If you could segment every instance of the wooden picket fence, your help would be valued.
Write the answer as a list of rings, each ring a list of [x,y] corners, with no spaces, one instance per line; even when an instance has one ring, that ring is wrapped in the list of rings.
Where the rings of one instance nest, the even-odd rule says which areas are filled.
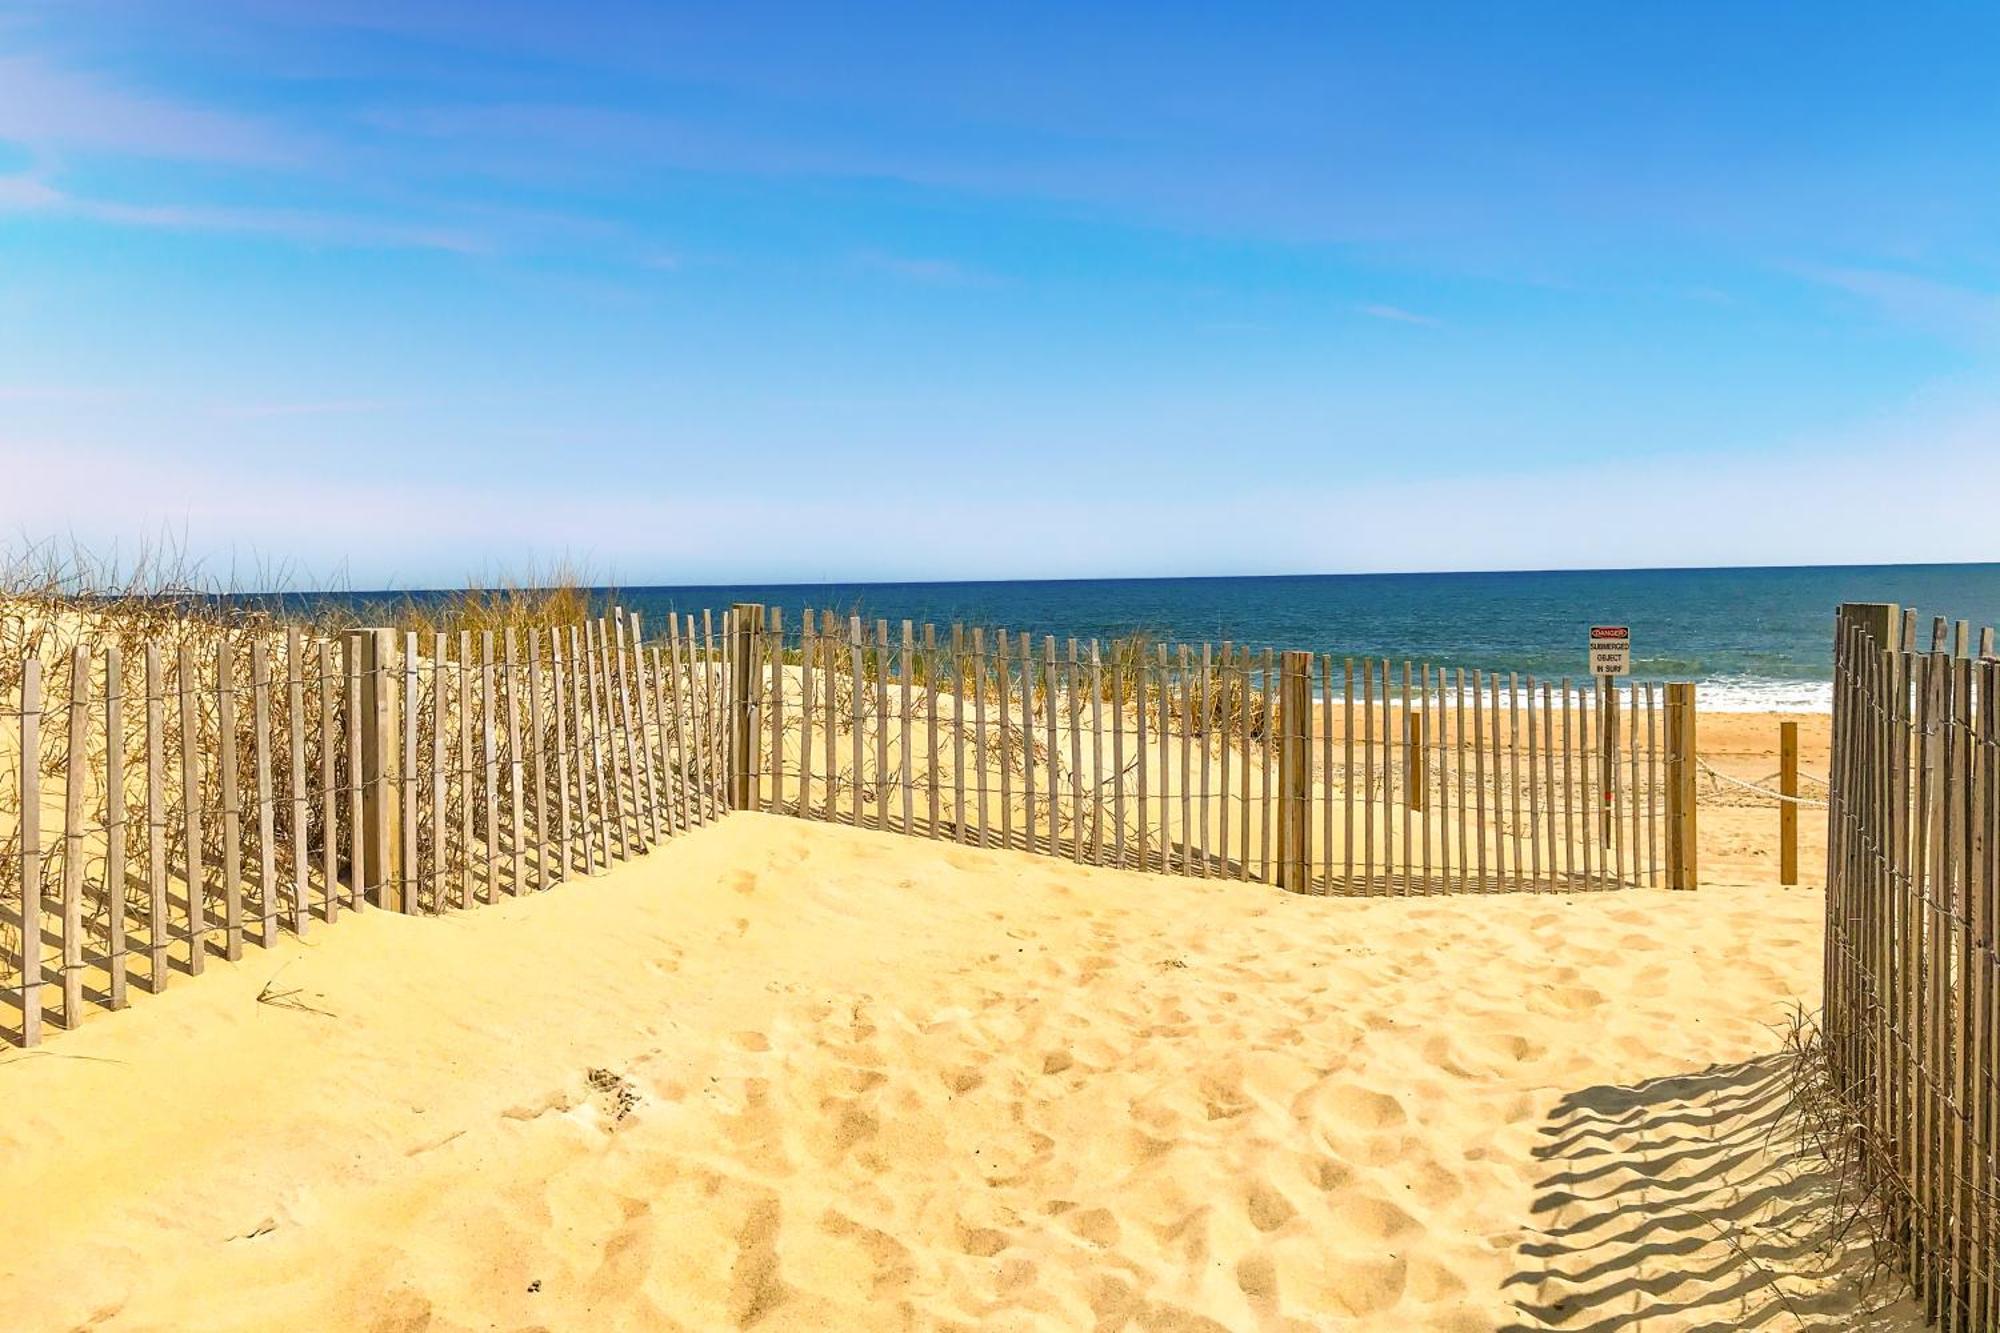
[[[1584,683],[1208,644],[1058,641],[975,627],[890,624],[806,610],[791,633],[780,610],[745,604],[734,609],[733,806],[1180,875],[1259,880],[1316,893],[1413,893],[1694,885],[1693,686]]]
[[[562,631],[416,635],[368,629],[330,640],[295,629],[218,629],[137,643],[36,641],[0,661],[0,969],[0,1030],[32,1046],[48,1017],[64,1028],[222,958],[368,907],[427,914],[460,910],[598,871],[729,810],[759,810],[1178,875],[1264,881],[1302,892],[1399,894],[1695,885],[1692,686],[1604,686],[1208,644],[1081,644],[960,626],[889,626],[807,611],[790,637],[780,612],[742,605],[716,620],[673,617],[663,638],[621,613]]]
[[[727,625],[673,619],[664,638],[645,639],[639,617],[620,614],[567,630],[419,636],[367,629],[333,641],[293,630],[217,629],[137,646],[83,641],[50,649],[45,634],[8,664],[12,697],[0,701],[0,1030],[33,1046],[45,1019],[74,1028],[93,1005],[123,1007],[135,989],[164,991],[175,972],[200,973],[211,953],[230,959],[365,907],[438,914],[533,891],[605,868],[725,811]]]
[[[1898,1252],[1929,1317],[1950,1330],[2000,1330],[2000,1088],[2000,960],[1994,933],[2000,914],[2000,667],[1989,628],[1973,650],[1963,621],[1948,638],[1944,620],[1934,620],[1929,651],[1917,650],[1917,613],[1886,604],[1849,604],[1838,614],[1829,824],[1823,1039],[1845,1132],[1882,1215],[1881,1233]]]

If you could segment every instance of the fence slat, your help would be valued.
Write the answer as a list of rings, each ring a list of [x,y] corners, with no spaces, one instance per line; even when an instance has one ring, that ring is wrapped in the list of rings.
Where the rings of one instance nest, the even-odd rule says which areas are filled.
[[[254,638],[251,646],[253,709],[253,762],[255,773],[259,851],[259,943],[266,948],[275,946],[277,933],[274,792],[271,756],[270,716],[270,691],[268,649],[264,637]]]
[[[103,825],[106,839],[105,890],[107,1005],[114,1010],[127,1005],[127,814],[129,803],[125,772],[124,691],[121,650],[115,643],[106,649],[104,707],[105,769]]]
[[[145,739],[148,912],[148,990],[157,994],[168,984],[170,932],[167,843],[164,703],[159,646],[149,642],[144,648],[144,715]]]
[[[21,892],[19,975],[23,1046],[34,1047],[41,1041],[44,972],[43,957],[42,902],[43,849],[42,843],[41,728],[43,704],[42,662],[36,656],[24,658],[20,694],[20,778],[19,857]]]
[[[323,639],[318,645],[321,758],[321,825],[322,919],[330,923],[336,919],[339,905],[338,878],[338,813],[339,793],[338,776],[340,749],[339,700],[343,677],[335,672],[333,642]]]
[[[286,699],[291,835],[289,841],[291,865],[291,925],[294,935],[307,935],[309,841],[305,730],[303,637],[299,627],[289,627],[286,638]]]
[[[217,649],[218,722],[220,735],[221,793],[223,847],[225,959],[239,961],[242,953],[243,915],[241,860],[241,801],[235,677],[231,645],[225,640]]]

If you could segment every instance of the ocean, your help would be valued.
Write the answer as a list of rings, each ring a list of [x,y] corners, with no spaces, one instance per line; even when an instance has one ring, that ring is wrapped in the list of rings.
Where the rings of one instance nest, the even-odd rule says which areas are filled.
[[[1700,707],[1716,711],[1829,710],[1834,607],[1843,601],[1893,601],[1925,615],[1942,614],[1979,625],[2000,624],[2000,564],[1740,568],[655,587],[619,588],[616,600],[654,622],[671,612],[720,611],[739,601],[784,607],[790,625],[804,606],[885,619],[975,624],[1085,640],[1143,631],[1189,641],[1203,640],[1517,672],[1552,679],[1587,675],[1587,632],[1592,624],[1628,624],[1632,635],[1632,679],[1698,681]],[[364,603],[389,595],[351,592],[343,597]]]

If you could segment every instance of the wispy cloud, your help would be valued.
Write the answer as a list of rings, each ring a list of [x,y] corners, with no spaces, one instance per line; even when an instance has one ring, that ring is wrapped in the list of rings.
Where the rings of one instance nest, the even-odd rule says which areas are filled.
[[[1358,306],[1359,313],[1375,319],[1429,327],[1440,327],[1444,323],[1440,319],[1388,304],[1372,303]]]
[[[225,404],[214,408],[214,416],[231,420],[255,420],[306,417],[360,415],[378,412],[388,408],[388,403],[375,400],[332,400],[318,402]]]
[[[307,153],[303,142],[259,121],[124,88],[105,78],[60,68],[32,55],[0,55],[0,138],[40,149],[74,148],[182,160],[270,166],[296,165]]]
[[[1808,280],[1848,293],[1873,305],[1888,319],[1944,337],[1986,343],[2000,338],[2000,293],[1941,281],[1904,271],[1861,267],[1805,267],[1799,270]]]
[[[907,256],[869,250],[854,253],[850,259],[856,267],[890,275],[910,281],[932,285],[957,287],[994,285],[999,281],[995,275],[947,258]]]
[[[74,195],[31,175],[0,176],[0,213],[50,213],[127,227],[268,235],[304,243],[342,247],[425,249],[464,254],[488,254],[495,248],[486,238],[458,229],[304,210],[168,204],[139,204]]]

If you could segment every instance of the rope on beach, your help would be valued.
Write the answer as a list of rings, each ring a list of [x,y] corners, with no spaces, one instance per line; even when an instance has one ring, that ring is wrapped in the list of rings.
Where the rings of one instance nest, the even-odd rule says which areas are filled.
[[[1762,795],[1776,801],[1817,808],[1827,808],[1828,801],[1797,796],[1789,796],[1760,785],[1741,780],[1719,771],[1697,756],[1696,764],[1713,778]]]

